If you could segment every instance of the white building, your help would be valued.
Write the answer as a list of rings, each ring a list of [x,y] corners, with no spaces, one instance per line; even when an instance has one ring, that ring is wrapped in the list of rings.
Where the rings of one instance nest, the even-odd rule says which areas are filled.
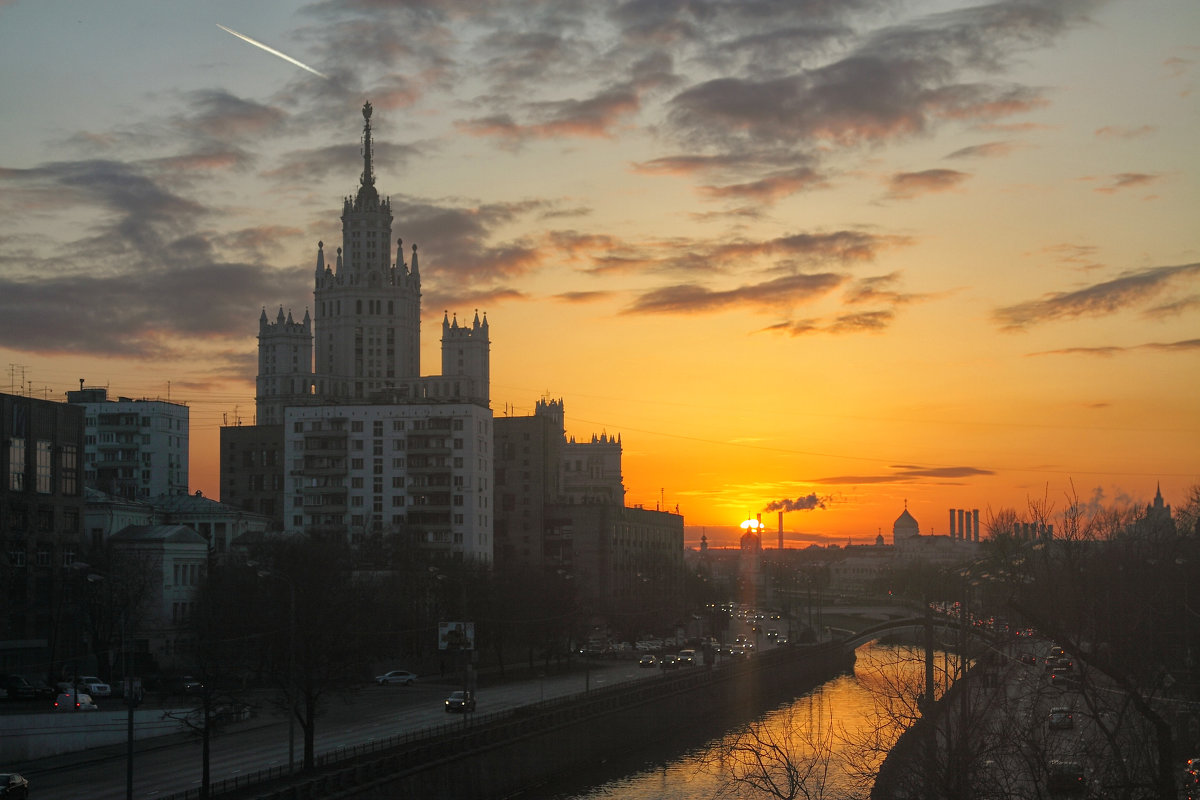
[[[162,495],[187,494],[189,461],[189,408],[185,405],[159,399],[133,399],[125,397],[109,401],[106,388],[83,388],[82,381],[80,390],[67,392],[68,403],[84,407],[84,485],[125,499],[143,500]]]
[[[413,545],[473,561],[491,562],[493,549],[491,496],[493,420],[491,410],[474,403],[321,405],[287,408],[285,426],[286,504],[285,525],[290,532],[346,532],[352,544],[362,543],[369,535],[402,536]]]

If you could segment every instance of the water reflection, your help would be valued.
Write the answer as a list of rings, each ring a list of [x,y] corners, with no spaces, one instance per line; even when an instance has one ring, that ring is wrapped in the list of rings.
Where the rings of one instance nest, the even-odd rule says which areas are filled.
[[[553,800],[712,800],[716,798],[762,798],[775,796],[805,798],[866,798],[880,762],[899,734],[902,725],[914,718],[924,683],[923,649],[872,643],[859,648],[854,675],[839,676],[790,703],[765,714],[747,728],[727,734],[666,763],[648,764],[645,769],[584,791],[554,795]],[[945,667],[955,668],[946,653],[937,652],[936,694],[943,690]]]

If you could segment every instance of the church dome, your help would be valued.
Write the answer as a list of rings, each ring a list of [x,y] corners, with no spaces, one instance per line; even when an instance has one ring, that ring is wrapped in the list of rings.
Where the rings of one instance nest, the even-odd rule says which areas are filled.
[[[905,508],[901,515],[895,521],[893,527],[893,535],[894,539],[899,537],[919,535],[919,525],[916,519]]]

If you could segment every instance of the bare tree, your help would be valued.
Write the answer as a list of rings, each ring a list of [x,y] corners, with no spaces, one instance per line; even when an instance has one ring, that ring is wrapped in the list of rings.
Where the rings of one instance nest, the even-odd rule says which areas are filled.
[[[791,704],[784,710],[744,725],[711,746],[701,760],[717,779],[715,797],[741,797],[747,789],[754,794],[784,800],[816,800],[827,796],[831,772],[836,762],[835,749],[836,737],[831,710],[818,696],[810,695],[805,699]]]

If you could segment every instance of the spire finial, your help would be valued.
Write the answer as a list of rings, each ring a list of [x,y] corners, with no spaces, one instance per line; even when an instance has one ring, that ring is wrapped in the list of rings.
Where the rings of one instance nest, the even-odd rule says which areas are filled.
[[[363,147],[364,169],[360,181],[362,187],[373,186],[375,182],[372,165],[373,148],[371,134],[371,125],[370,121],[373,109],[370,101],[365,101],[362,111],[364,119]]]

